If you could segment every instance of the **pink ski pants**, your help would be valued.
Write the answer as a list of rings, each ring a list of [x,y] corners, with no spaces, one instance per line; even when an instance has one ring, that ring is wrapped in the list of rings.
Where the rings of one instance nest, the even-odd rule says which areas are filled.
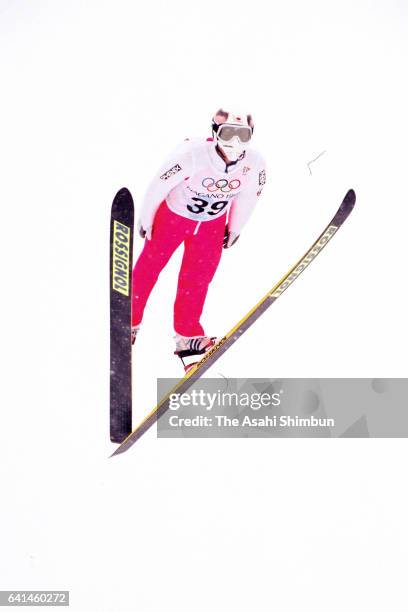
[[[205,335],[200,319],[204,305],[209,285],[215,273],[221,258],[226,219],[226,215],[201,223],[183,217],[172,212],[164,201],[160,206],[155,216],[151,240],[145,240],[144,247],[133,269],[132,298],[132,325],[139,325],[142,320],[144,309],[150,294],[161,272],[178,246],[184,241],[184,253],[178,279],[177,293],[174,305],[174,328],[176,333],[185,336],[196,336]]]

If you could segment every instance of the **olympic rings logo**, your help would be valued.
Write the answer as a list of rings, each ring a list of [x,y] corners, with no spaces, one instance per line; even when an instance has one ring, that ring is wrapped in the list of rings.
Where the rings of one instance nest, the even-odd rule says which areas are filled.
[[[206,188],[208,192],[214,192],[218,190],[224,193],[229,192],[240,187],[241,183],[239,179],[234,179],[230,181],[225,179],[221,179],[216,181],[212,178],[208,177],[203,179],[202,186]]]

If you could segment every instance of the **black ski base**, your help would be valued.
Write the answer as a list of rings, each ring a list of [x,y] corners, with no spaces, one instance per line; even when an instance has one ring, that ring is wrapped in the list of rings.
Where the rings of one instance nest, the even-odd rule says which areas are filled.
[[[132,429],[132,360],[131,327],[132,264],[133,250],[134,207],[132,197],[128,189],[122,188],[116,195],[113,202],[111,212],[110,239],[110,437],[111,441],[119,444],[128,436]]]

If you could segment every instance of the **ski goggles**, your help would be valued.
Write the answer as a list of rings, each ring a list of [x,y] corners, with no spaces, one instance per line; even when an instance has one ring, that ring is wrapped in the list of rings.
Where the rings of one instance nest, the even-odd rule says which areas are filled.
[[[221,124],[218,128],[217,133],[217,137],[222,140],[227,142],[231,140],[237,136],[241,143],[248,143],[252,136],[252,127],[241,126],[226,124]]]

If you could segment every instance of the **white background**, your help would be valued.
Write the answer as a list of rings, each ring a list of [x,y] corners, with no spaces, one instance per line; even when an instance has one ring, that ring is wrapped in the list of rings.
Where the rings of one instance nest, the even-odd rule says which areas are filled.
[[[106,460],[113,448],[108,441],[108,244],[110,202],[119,187],[128,185],[138,206],[150,177],[174,145],[187,136],[208,136],[211,116],[218,107],[249,109],[256,121],[254,143],[268,160],[268,182],[256,211],[236,247],[225,253],[208,298],[204,319],[208,333],[222,335],[264,295],[310,245],[331,218],[349,186],[357,190],[356,210],[322,255],[256,325],[207,373],[214,376],[321,377],[406,377],[406,324],[406,107],[407,8],[403,0],[312,2],[174,2],[0,0],[1,123],[0,142],[0,194],[2,209],[2,331],[0,589],[71,589],[71,609],[82,612],[268,610],[290,611],[407,610],[407,596],[402,581],[407,547],[405,482],[407,457],[406,440],[157,440],[152,430],[123,457]],[[180,367],[172,353],[172,306],[180,257],[177,252],[151,296],[135,358],[135,422],[154,406],[156,376],[178,376]],[[308,161],[324,152],[308,172]]]

